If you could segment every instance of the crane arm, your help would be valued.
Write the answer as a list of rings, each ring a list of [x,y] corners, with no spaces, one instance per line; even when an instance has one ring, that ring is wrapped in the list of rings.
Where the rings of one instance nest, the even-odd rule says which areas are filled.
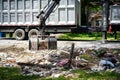
[[[45,22],[52,12],[58,4],[59,4],[60,0],[51,0],[49,4],[46,5],[42,11],[41,10],[37,17],[38,19],[39,17],[42,22],[44,21]]]
[[[46,25],[45,27],[45,22],[50,15],[53,11],[57,5],[59,5],[60,0],[52,0],[42,9],[44,10],[41,10],[37,17],[38,18],[40,18],[40,28],[38,29],[41,29],[41,33],[44,34],[44,32]]]

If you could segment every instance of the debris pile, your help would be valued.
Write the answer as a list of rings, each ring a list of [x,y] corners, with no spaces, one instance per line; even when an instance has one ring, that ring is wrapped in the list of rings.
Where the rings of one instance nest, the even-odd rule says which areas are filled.
[[[25,75],[38,75],[42,77],[50,76],[53,77],[58,77],[62,75],[68,76],[66,75],[72,75],[70,71],[72,69],[83,69],[87,70],[90,69],[94,70],[98,70],[97,66],[98,67],[99,66],[98,64],[101,58],[101,57],[105,56],[102,54],[106,53],[110,53],[115,54],[115,58],[119,60],[120,60],[120,55],[119,51],[114,50],[114,51],[104,48],[100,48],[96,50],[97,49],[91,48],[82,48],[76,47],[72,49],[74,50],[71,58],[70,59],[71,53],[71,47],[66,47],[56,50],[49,50],[31,51],[27,50],[23,48],[17,48],[14,46],[11,47],[3,49],[0,49],[0,66],[9,67],[20,67],[21,69],[21,73]],[[116,69],[116,72],[120,72],[120,68],[118,66]],[[71,69],[67,71],[63,71],[64,68]],[[71,64],[70,62],[71,59]]]

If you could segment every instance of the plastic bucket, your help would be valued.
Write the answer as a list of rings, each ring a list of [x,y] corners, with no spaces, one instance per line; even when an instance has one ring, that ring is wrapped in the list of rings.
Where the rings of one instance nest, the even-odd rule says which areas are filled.
[[[0,32],[0,37],[5,37],[5,33],[4,32]]]
[[[2,32],[0,32],[0,37],[2,37]]]

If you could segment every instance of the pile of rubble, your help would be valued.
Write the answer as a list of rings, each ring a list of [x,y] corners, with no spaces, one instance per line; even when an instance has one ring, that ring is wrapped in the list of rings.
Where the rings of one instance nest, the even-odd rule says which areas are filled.
[[[12,47],[1,49],[0,50],[0,66],[7,67],[20,67],[21,69],[21,73],[25,75],[38,75],[42,77],[50,76],[53,77],[58,77],[62,75],[68,76],[66,75],[71,75],[71,72],[69,71],[72,69],[92,69],[93,66],[97,64],[99,60],[96,55],[94,55],[93,48],[87,49],[89,48],[83,48],[75,47],[74,50],[72,57],[72,60],[69,67],[68,64],[70,60],[70,56],[71,48],[70,46],[64,47],[60,49],[56,50],[46,50],[34,51],[30,51],[26,49],[22,48],[17,48],[14,46],[10,46]],[[88,56],[96,60],[90,61],[80,56],[84,54],[90,55]],[[63,71],[62,69],[64,68],[68,68],[71,69],[67,71]],[[116,54],[118,54],[117,52]]]

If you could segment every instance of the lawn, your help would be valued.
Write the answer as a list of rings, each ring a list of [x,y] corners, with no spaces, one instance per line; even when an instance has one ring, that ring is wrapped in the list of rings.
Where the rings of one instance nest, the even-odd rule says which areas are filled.
[[[40,77],[38,76],[25,76],[20,74],[20,69],[18,68],[12,68],[0,67],[0,80],[36,80]]]
[[[58,40],[59,39],[63,39],[76,40],[102,40],[102,32],[92,32],[94,33],[89,34],[91,33],[82,33],[78,34],[72,33],[67,33],[63,35],[59,36]],[[110,40],[115,41],[114,37],[115,36],[108,33],[107,34],[107,40]],[[117,39],[115,40],[120,40],[120,32],[117,32]]]
[[[48,78],[50,77],[45,78],[41,78],[38,76],[33,75],[35,76],[27,76],[20,74],[20,69],[18,68],[10,68],[0,67],[0,80],[119,80],[120,78],[119,74],[113,71],[106,71],[96,72],[81,70],[72,70],[72,73],[77,74],[77,77],[73,78],[75,77],[67,77],[67,78],[63,76],[61,76],[58,78]]]

